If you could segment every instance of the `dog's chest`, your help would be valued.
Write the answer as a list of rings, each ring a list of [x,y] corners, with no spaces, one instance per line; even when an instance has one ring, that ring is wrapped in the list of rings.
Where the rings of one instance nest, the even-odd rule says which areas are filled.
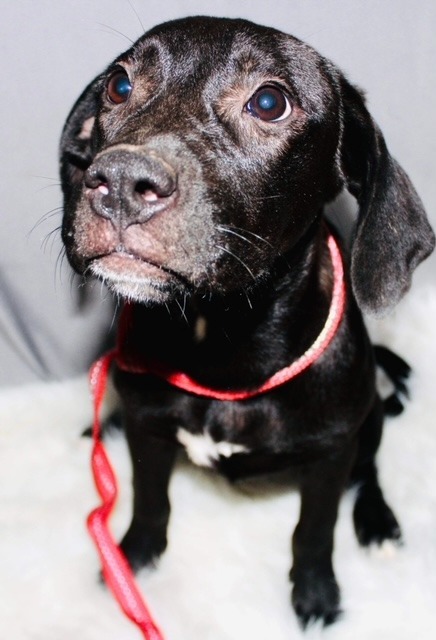
[[[177,431],[176,436],[179,443],[183,445],[188,456],[194,464],[207,467],[212,467],[221,457],[228,458],[237,453],[248,453],[249,449],[243,445],[224,440],[215,440],[205,427],[200,433],[193,433],[181,427]],[[198,316],[194,326],[194,339],[197,344],[203,343],[207,336],[207,331],[208,327],[206,319],[202,316]]]
[[[207,431],[196,434],[191,433],[183,428],[179,428],[176,434],[177,440],[182,444],[185,449],[187,454],[193,463],[200,466],[211,467],[222,457],[227,458],[237,453],[249,453],[250,450],[245,445],[223,441],[215,441]]]
[[[218,468],[221,463],[235,455],[239,458],[261,451],[273,451],[279,442],[281,449],[288,447],[287,436],[288,430],[284,428],[284,421],[279,409],[274,403],[260,400],[249,404],[237,401],[229,402],[213,401],[200,412],[195,401],[188,412],[184,413],[183,417],[176,432],[177,441],[184,447],[188,456],[192,462],[200,466]]]
[[[298,410],[292,409],[292,393],[274,394],[274,397],[262,395],[248,402],[240,401],[222,401],[214,399],[207,403],[192,396],[189,398],[175,389],[175,394],[165,402],[167,412],[171,422],[177,424],[175,435],[178,443],[182,445],[191,461],[198,466],[217,468],[234,455],[244,459],[251,454],[257,454],[261,451],[269,453],[288,450],[294,445],[293,425],[301,420]],[[192,332],[187,341],[191,359],[214,362],[218,354],[213,349],[209,358],[210,345],[216,338],[217,330],[211,326],[212,322],[199,315],[192,324]],[[182,336],[178,341],[178,345],[183,344],[186,337]],[[243,377],[240,387],[243,388]],[[204,349],[208,357],[203,354]],[[175,350],[177,345],[172,345]]]

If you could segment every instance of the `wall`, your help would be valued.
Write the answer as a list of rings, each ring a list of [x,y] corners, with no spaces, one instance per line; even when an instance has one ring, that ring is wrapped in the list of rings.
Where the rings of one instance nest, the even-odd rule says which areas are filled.
[[[57,172],[57,145],[63,122],[74,101],[86,83],[145,29],[165,20],[191,14],[204,14],[243,17],[279,28],[304,39],[340,66],[353,81],[366,90],[370,109],[383,130],[390,149],[411,176],[436,227],[435,132],[436,92],[434,77],[436,62],[436,3],[432,0],[352,0],[277,0],[273,3],[250,0],[197,1],[113,0],[77,0],[66,2],[51,0],[1,0],[0,47],[2,63],[0,199],[0,385],[16,384],[41,378],[69,376],[84,370],[95,351],[100,336],[107,333],[112,318],[105,291],[98,285],[82,296],[66,264],[60,258],[59,226],[61,200]],[[415,275],[417,285],[433,279],[436,259],[434,255]]]

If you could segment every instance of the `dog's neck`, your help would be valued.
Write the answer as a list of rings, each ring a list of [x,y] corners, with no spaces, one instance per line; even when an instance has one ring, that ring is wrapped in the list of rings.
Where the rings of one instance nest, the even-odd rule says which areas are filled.
[[[273,349],[276,341],[282,343],[284,333],[290,338],[289,349],[295,343],[296,352],[311,342],[310,325],[313,318],[316,326],[313,333],[316,334],[317,326],[322,324],[329,307],[332,284],[332,271],[330,258],[324,239],[320,234],[280,257],[272,267],[269,276],[256,284],[253,288],[246,290],[238,290],[225,296],[215,296],[210,299],[203,297],[196,297],[191,300],[189,312],[192,314],[189,321],[196,330],[193,334],[200,346],[207,347],[207,343],[221,344],[230,343],[236,346],[249,338],[256,340],[258,336],[265,337]]]
[[[332,294],[332,266],[326,243],[326,231],[320,228],[277,262],[269,277],[249,292],[238,291],[223,297],[194,296],[181,303],[176,303],[168,309],[150,309],[136,304],[133,309],[126,348],[141,359],[166,363],[213,387],[236,387],[255,386],[297,358],[313,343],[326,321]]]

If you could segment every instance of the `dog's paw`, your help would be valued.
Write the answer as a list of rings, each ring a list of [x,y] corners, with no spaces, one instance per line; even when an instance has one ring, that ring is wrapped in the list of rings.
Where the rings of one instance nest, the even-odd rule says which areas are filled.
[[[399,547],[402,543],[402,534],[400,526],[393,512],[381,496],[377,497],[372,497],[366,496],[357,498],[353,514],[354,524],[357,537],[361,546],[366,547],[373,545],[382,546],[385,541],[390,541]]]
[[[144,567],[154,568],[159,558],[166,548],[167,544],[166,534],[157,533],[151,534],[142,527],[132,523],[120,544],[120,548],[124,554],[132,569],[135,573]]]
[[[297,579],[294,575],[294,586],[292,592],[292,604],[298,619],[299,623],[303,630],[310,625],[319,621],[324,627],[333,624],[341,616],[342,612],[340,608],[340,590],[333,574],[323,576],[315,572],[312,572],[305,575],[300,575]]]

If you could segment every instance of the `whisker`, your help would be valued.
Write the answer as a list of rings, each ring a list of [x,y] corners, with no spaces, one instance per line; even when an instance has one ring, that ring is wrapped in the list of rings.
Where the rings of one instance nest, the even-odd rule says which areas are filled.
[[[34,231],[42,224],[46,222],[53,217],[58,216],[58,214],[62,212],[62,208],[61,207],[57,207],[53,209],[42,215],[40,219],[36,222],[26,235],[26,238],[29,239],[29,238]]]
[[[240,237],[248,242],[250,241],[241,234],[248,234],[251,236],[273,248],[273,245],[267,240],[261,236],[249,230],[238,227],[233,225],[230,227],[228,226],[218,225],[218,229],[224,232],[232,233],[236,235],[240,235],[235,232],[240,231],[241,233]]]
[[[40,193],[44,191],[49,189],[53,189],[54,187],[58,189],[61,185],[59,182],[55,182],[52,184],[45,185],[36,190],[36,193]]]
[[[119,311],[121,307],[120,300],[118,296],[114,299],[114,311],[113,309],[112,319],[109,328],[109,332],[111,332],[115,325]]]
[[[53,177],[35,174],[33,174],[32,173],[31,178],[36,179],[38,179],[50,181],[57,184],[59,187],[60,185],[60,183],[58,178],[57,177]]]
[[[70,293],[72,296],[74,291],[75,292],[77,288],[78,287],[74,287],[75,277],[76,274],[72,271],[71,271],[69,275],[69,283]],[[83,286],[83,284],[82,284],[78,286]]]
[[[134,13],[142,29],[142,32],[145,32],[146,30],[140,16],[133,3],[131,0],[128,0],[128,3],[130,7]]]
[[[109,34],[114,34],[118,35],[127,40],[130,44],[134,44],[134,40],[133,40],[126,35],[120,31],[109,25],[100,22],[96,23],[101,27],[102,27],[103,32],[105,32]]]
[[[253,242],[241,234],[229,228],[225,227],[221,225],[217,225],[217,229],[225,233],[231,234],[241,239],[249,244],[253,246],[256,246]]]
[[[176,297],[175,301],[181,312],[182,317],[188,324],[188,320],[187,317],[185,313],[186,303],[186,293],[184,296],[184,302],[183,307],[180,303]]]
[[[51,249],[53,248],[53,244],[56,237],[55,233],[56,234],[62,229],[61,225],[51,230],[44,238],[41,243],[41,248],[44,253],[46,252],[48,244],[51,239],[52,242]]]
[[[251,300],[246,290],[244,288],[243,292],[247,300],[249,308],[252,310],[253,310],[253,306],[251,302]]]
[[[256,197],[252,198],[252,200],[259,201],[263,201],[271,199],[283,198],[284,196],[281,194],[275,194],[275,195]]]
[[[61,286],[63,285],[62,280],[62,269],[63,265],[66,255],[66,251],[64,246],[62,245],[59,250],[55,263],[53,278],[54,282],[54,288],[56,291],[58,281]]]
[[[231,251],[228,249],[219,245],[215,245],[217,248],[229,254],[230,255],[242,265],[247,271],[253,279],[255,281],[256,279],[254,275],[250,269],[245,263],[244,261]]]
[[[113,293],[110,289],[105,283],[104,281],[100,280],[100,300],[101,298],[102,302],[106,302],[109,299],[114,299]],[[117,293],[116,299],[115,297],[117,307],[120,307],[123,303],[123,302],[121,298]]]
[[[41,175],[33,174],[30,177],[34,180],[49,182],[51,184],[46,184],[36,189],[36,193],[39,193],[48,189],[52,189],[54,187],[60,189],[62,185],[58,177],[53,177]]]

